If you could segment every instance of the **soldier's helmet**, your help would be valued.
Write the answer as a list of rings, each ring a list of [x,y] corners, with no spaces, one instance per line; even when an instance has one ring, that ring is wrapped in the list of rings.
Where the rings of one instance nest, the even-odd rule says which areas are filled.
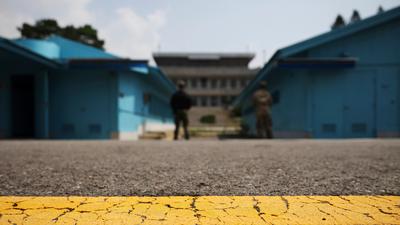
[[[263,89],[267,88],[267,82],[266,81],[262,81],[259,83],[259,87]]]
[[[185,81],[181,80],[178,80],[177,85],[179,89],[184,89],[184,88],[186,85]]]

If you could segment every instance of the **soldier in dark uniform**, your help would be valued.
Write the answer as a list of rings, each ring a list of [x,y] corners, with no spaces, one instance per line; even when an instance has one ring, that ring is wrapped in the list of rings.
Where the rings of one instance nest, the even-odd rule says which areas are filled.
[[[267,89],[267,83],[263,80],[260,84],[259,89],[254,93],[253,98],[256,113],[257,125],[256,123],[257,133],[258,137],[262,138],[266,138],[273,139],[272,124],[271,110],[272,102],[272,98],[270,94]]]
[[[192,104],[190,96],[184,91],[185,86],[185,82],[183,81],[178,81],[178,91],[174,93],[172,97],[171,98],[170,104],[172,108],[174,114],[175,124],[174,140],[178,139],[180,125],[181,123],[183,124],[185,139],[189,141],[188,122],[188,118],[187,111],[191,108]]]

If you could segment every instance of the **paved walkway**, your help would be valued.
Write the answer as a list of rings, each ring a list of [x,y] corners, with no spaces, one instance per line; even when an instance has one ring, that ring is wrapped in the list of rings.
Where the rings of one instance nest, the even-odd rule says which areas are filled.
[[[272,141],[254,140],[247,141],[235,140],[233,141],[181,141],[177,142],[157,141],[128,142],[106,141],[54,141],[0,142],[0,195],[13,195],[88,196],[193,196],[216,195],[220,196],[263,195],[285,196],[304,195],[400,195],[400,140],[276,140]]]
[[[217,196],[199,197],[186,197],[181,197],[0,197],[0,224],[78,224],[170,224],[174,225],[217,224],[400,224],[400,197],[380,196],[339,196],[335,197],[325,196],[279,196],[273,197],[257,196],[253,197],[249,196],[231,197]]]

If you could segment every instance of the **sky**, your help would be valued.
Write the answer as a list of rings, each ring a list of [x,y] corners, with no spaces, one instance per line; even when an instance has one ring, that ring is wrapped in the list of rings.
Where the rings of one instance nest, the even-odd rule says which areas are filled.
[[[77,26],[91,24],[98,30],[100,38],[106,40],[105,50],[120,56],[135,59],[151,59],[152,52],[249,52],[257,54],[250,66],[254,68],[263,65],[272,55],[278,49],[328,31],[339,13],[348,21],[354,9],[358,9],[363,19],[376,14],[378,7],[382,6],[385,10],[400,6],[400,0],[267,0],[33,0],[0,0],[0,36],[8,38],[19,38],[19,33],[16,28],[25,22],[32,23],[39,19],[46,18],[55,18],[62,26],[70,24]]]

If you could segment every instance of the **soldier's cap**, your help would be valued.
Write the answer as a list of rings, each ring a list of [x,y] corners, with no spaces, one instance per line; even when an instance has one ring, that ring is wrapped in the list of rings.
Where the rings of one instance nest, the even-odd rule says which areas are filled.
[[[267,86],[267,82],[266,81],[262,81],[259,83],[259,87],[262,88],[266,88]]]
[[[179,88],[184,88],[186,85],[185,81],[181,80],[178,80],[177,85]]]

